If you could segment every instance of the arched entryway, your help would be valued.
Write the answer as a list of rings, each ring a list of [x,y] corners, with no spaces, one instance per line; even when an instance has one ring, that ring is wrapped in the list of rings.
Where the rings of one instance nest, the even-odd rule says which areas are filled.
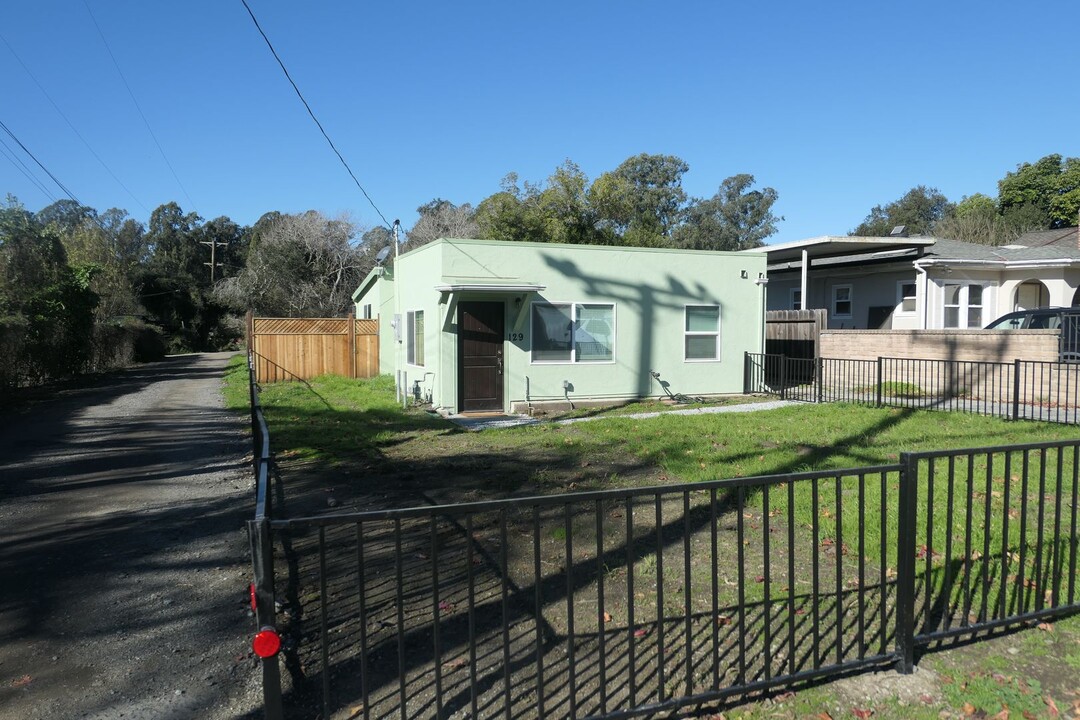
[[[1024,310],[1049,306],[1050,302],[1049,290],[1045,284],[1038,280],[1028,280],[1017,286],[1013,301],[1013,311]]]

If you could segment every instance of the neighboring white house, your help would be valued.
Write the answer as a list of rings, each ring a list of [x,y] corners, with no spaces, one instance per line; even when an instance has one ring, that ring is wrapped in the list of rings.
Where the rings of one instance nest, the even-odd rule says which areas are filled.
[[[981,328],[1007,312],[1035,307],[1080,305],[1080,235],[1074,227],[1025,234],[1010,246],[996,247],[936,238],[877,238],[828,236],[754,249],[768,255],[767,310],[826,308],[829,329],[908,329]]]

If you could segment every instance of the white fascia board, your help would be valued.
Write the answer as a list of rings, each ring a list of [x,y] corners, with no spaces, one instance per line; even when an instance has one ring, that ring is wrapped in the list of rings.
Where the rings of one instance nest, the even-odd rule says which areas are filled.
[[[946,267],[951,266],[982,267],[1001,270],[1018,269],[1036,269],[1040,268],[1053,269],[1065,267],[1080,267],[1080,259],[1073,258],[1028,260],[1000,260],[996,261],[986,260],[954,259],[942,258],[923,258],[913,263],[920,267],[931,268],[935,266],[941,266]]]
[[[358,300],[370,287],[375,281],[385,273],[385,269],[380,266],[372,269],[366,277],[362,280],[360,285],[354,292],[351,297],[354,302]]]

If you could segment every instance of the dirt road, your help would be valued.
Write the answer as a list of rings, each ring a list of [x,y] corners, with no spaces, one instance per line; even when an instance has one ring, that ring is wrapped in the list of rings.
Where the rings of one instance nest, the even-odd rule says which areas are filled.
[[[71,391],[22,411],[0,414],[0,718],[238,718],[254,713],[261,696],[249,644],[252,627],[245,598],[250,575],[244,520],[251,515],[250,447],[243,436],[244,420],[224,411],[219,388],[228,353],[181,356],[109,376],[88,388]]]

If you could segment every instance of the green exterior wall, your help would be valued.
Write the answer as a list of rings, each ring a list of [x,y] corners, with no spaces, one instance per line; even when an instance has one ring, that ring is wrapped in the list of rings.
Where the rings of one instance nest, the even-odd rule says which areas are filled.
[[[503,301],[505,309],[504,368],[504,409],[521,408],[525,403],[565,400],[564,380],[573,386],[569,400],[622,400],[662,395],[662,389],[649,373],[655,369],[673,392],[694,395],[737,393],[743,390],[743,353],[762,350],[764,287],[754,281],[765,274],[766,262],[764,254],[442,239],[400,256],[393,267],[355,294],[358,311],[367,302],[379,306],[382,372],[405,371],[410,389],[420,380],[422,396],[431,398],[433,404],[456,413],[459,401],[457,362],[457,304],[462,301]],[[615,343],[613,363],[534,363],[531,359],[531,303],[536,302],[614,303]],[[685,305],[718,305],[720,309],[720,355],[717,361],[684,361]],[[405,363],[405,344],[395,342],[390,320],[399,313],[404,327],[406,311],[424,310],[425,360],[423,367]],[[498,290],[438,292],[437,285],[545,285],[541,291]]]
[[[393,374],[394,367],[395,332],[391,324],[394,313],[394,302],[392,272],[389,268],[382,267],[372,270],[352,296],[355,306],[355,318],[363,319],[363,309],[366,304],[372,304],[372,318],[379,319],[379,345],[380,351],[379,366],[381,374]]]

